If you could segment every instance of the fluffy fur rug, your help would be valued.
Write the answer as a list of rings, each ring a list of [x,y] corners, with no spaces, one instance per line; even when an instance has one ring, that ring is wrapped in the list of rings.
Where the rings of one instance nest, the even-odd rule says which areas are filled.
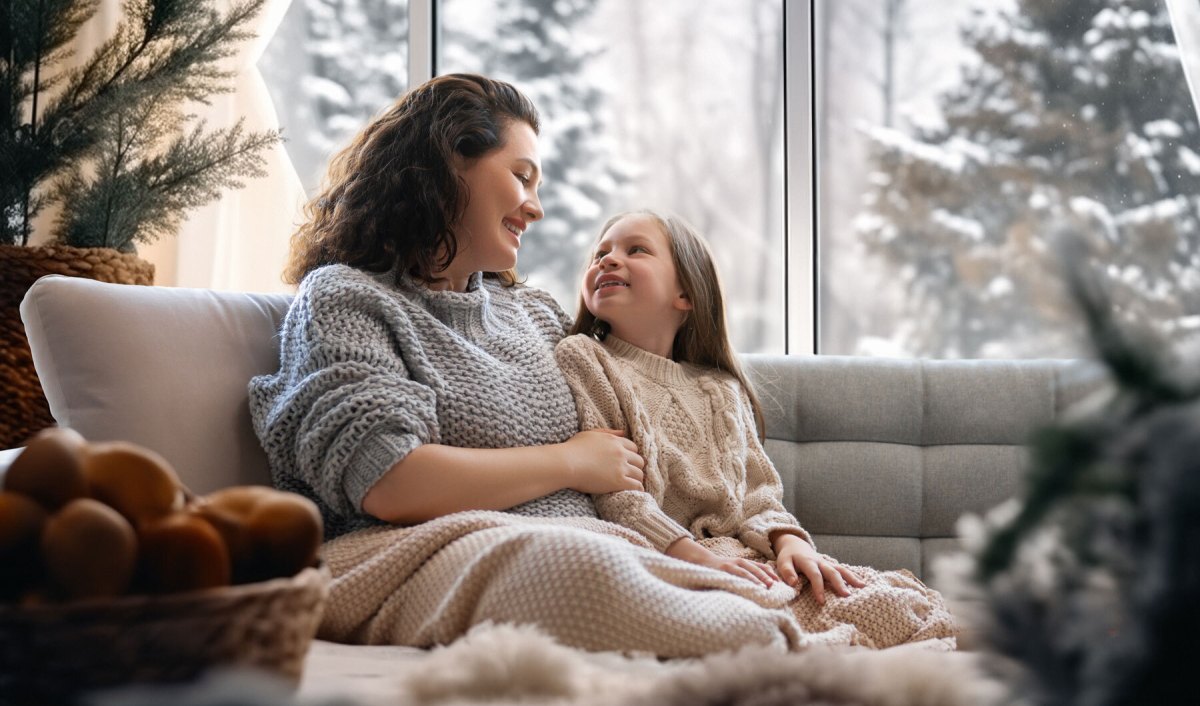
[[[458,706],[483,703],[606,706],[621,704],[653,706],[781,706],[785,705],[978,706],[999,703],[1005,695],[999,684],[984,675],[974,654],[941,652],[912,645],[878,652],[852,648],[816,648],[800,653],[784,654],[758,649],[709,656],[704,659],[660,662],[650,657],[584,652],[565,647],[531,628],[483,625],[448,647],[435,649],[395,676],[398,703],[419,706]]]
[[[708,656],[702,659],[660,661],[651,656],[585,652],[560,645],[534,628],[483,624],[449,646],[426,651],[386,648],[365,660],[350,647],[343,667],[308,674],[298,696],[256,674],[226,673],[191,686],[120,690],[89,701],[89,706],[148,706],[169,703],[175,706],[519,706],[989,706],[1004,702],[1005,693],[999,683],[983,674],[978,653],[936,651],[912,645],[877,652],[858,648],[813,648],[805,652],[785,654],[758,648]],[[323,658],[337,658],[343,646],[324,643]]]

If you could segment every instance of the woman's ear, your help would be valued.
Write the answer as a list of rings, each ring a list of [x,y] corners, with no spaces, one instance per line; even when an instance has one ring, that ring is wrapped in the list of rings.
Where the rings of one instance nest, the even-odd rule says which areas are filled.
[[[674,308],[683,311],[689,311],[693,309],[693,305],[692,303],[685,293],[681,292],[674,302]]]

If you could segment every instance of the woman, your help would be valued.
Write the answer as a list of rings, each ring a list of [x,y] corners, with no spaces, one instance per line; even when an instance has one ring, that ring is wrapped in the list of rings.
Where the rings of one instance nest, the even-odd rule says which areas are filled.
[[[449,642],[480,621],[534,624],[566,644],[590,649],[651,651],[663,656],[689,656],[751,644],[797,647],[805,642],[798,626],[781,608],[787,598],[728,575],[662,557],[634,532],[598,520],[588,494],[641,489],[643,460],[630,440],[605,429],[580,432],[571,392],[554,362],[553,347],[563,336],[570,319],[547,293],[517,283],[513,270],[524,230],[543,216],[539,199],[538,116],[531,103],[509,84],[467,74],[436,78],[408,93],[368,126],[332,161],[322,193],[307,206],[308,220],[295,235],[287,277],[301,286],[281,330],[281,366],[278,373],[250,381],[252,418],[278,485],[316,500],[328,524],[324,556],[335,578],[321,634],[329,639],[424,646]]]

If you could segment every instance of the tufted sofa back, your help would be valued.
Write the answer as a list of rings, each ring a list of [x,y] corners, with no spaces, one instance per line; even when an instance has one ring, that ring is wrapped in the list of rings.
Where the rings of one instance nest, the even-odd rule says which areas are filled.
[[[964,513],[986,510],[1017,494],[1028,455],[1024,446],[1033,431],[1060,418],[1063,412],[1104,384],[1096,363],[1062,360],[982,360],[960,361],[912,360],[832,356],[783,356],[747,355],[743,359],[764,407],[767,432],[766,449],[784,481],[785,501],[824,551],[845,562],[885,568],[908,568],[919,576],[927,576],[930,558],[955,546],[955,522]]]

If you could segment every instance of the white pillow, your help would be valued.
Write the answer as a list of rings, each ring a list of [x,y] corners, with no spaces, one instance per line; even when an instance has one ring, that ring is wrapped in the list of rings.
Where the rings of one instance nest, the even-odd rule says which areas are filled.
[[[39,279],[27,292],[20,307],[35,365],[53,416],[60,425],[74,428],[90,441],[123,440],[139,443],[165,456],[191,490],[201,494],[228,485],[270,483],[266,457],[251,427],[247,398],[247,383],[252,376],[278,370],[278,326],[292,299],[288,295],[220,292],[211,290],[109,284],[81,278],[52,275]]]

